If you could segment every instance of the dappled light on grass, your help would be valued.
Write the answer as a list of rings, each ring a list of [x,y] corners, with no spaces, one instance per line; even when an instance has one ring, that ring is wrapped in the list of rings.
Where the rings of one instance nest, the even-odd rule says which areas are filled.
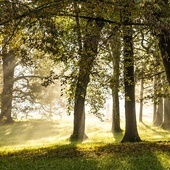
[[[128,170],[143,170],[145,169],[150,170],[155,169],[162,170],[170,168],[170,142],[161,142],[157,143],[153,142],[141,142],[139,143],[110,144],[97,145],[77,144],[71,143],[73,144],[54,145],[50,147],[35,149],[26,149],[21,151],[6,153],[0,153],[0,160],[1,162],[0,167],[1,169],[5,167],[12,170],[12,168],[17,170],[24,169],[24,170],[31,169],[39,169],[54,170],[58,169],[69,170],[93,170],[91,169],[100,170],[106,170],[110,169],[121,170],[125,169]]]
[[[38,147],[46,147],[57,144],[70,144],[69,138],[72,132],[72,128],[73,124],[71,116],[67,116],[60,120],[47,121],[43,120],[32,120],[24,122],[20,121],[13,124],[3,125],[0,126],[0,150],[13,149],[31,148]],[[88,137],[83,143],[85,145],[102,145],[114,143],[118,143],[121,141],[124,132],[115,134],[113,135],[111,132],[111,122],[107,121],[102,122],[93,116],[88,116],[86,120],[86,133]],[[151,123],[138,123],[138,128],[139,134],[144,141],[168,141],[170,138],[170,132],[162,129],[159,127],[153,127]],[[124,127],[124,123],[121,120],[121,126]]]
[[[98,119],[95,123],[95,119],[91,119],[93,120],[87,122],[87,126],[86,130],[88,137],[88,139],[82,143],[111,143],[115,142],[114,137],[113,139],[113,134],[111,132],[111,127],[108,125],[111,123],[107,122],[100,122]]]
[[[70,143],[69,138],[72,131],[72,117],[66,117],[61,120],[47,121],[33,120],[25,122],[19,122],[9,125],[1,125],[0,130],[0,169],[17,170],[23,169],[25,170],[36,169],[57,170],[55,169],[72,170],[90,170],[94,169],[99,170],[106,170],[111,169],[120,170],[124,169],[131,170],[157,169],[162,170],[170,168],[170,152],[169,131],[165,131],[158,127],[153,127],[148,123],[144,124],[142,123],[138,123],[139,134],[140,134],[143,140],[151,141],[153,142],[127,143],[118,143],[122,140],[123,133],[113,135],[111,132],[111,123],[107,121],[101,122],[92,116],[87,118],[86,129],[86,133],[89,138],[82,143]],[[124,125],[122,121],[122,128]],[[163,142],[157,142],[159,141],[165,141]]]
[[[153,126],[151,123],[138,123],[139,135],[141,136],[142,140],[149,141],[169,141],[170,139],[170,131],[166,130],[164,130],[160,127]]]
[[[12,148],[12,149],[16,148],[16,149],[20,148],[29,147],[38,147],[51,145],[56,143],[65,142],[69,142],[65,140],[67,139],[71,132],[70,125],[71,127],[71,125],[70,121],[65,120],[65,124],[63,124],[58,120],[53,121],[37,120],[30,120],[32,121],[24,122],[15,122],[14,124],[8,125],[3,125],[1,126],[0,135],[1,136],[0,141],[0,149]]]

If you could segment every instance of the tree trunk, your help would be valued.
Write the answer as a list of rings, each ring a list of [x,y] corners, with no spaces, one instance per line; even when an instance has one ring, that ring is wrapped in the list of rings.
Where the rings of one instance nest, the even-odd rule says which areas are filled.
[[[86,30],[86,34],[84,37],[84,45],[80,54],[79,69],[79,73],[76,88],[75,96],[74,113],[74,122],[73,133],[70,138],[71,141],[76,141],[81,142],[87,137],[85,134],[85,110],[84,112],[85,104],[85,100],[88,83],[90,82],[90,73],[93,66],[93,63],[97,55],[97,50],[98,44],[100,37],[100,32],[104,25],[101,23],[90,20],[88,21],[87,22]]]
[[[15,60],[15,56],[12,50],[8,52],[7,51],[3,51],[2,62],[3,60],[3,88],[1,96],[1,111],[0,120],[2,120],[4,119],[6,123],[10,123],[14,121],[13,120],[11,116],[12,106],[13,92],[14,76]]]
[[[139,117],[139,122],[143,122],[143,96],[144,90],[144,86],[143,75],[141,81],[141,82],[140,86],[141,84],[140,93],[140,104]]]
[[[163,98],[159,98],[158,103],[157,109],[154,122],[153,121],[153,125],[157,126],[161,126],[163,121]]]
[[[169,23],[164,22],[166,23],[161,25],[163,26],[158,29],[159,34],[157,35],[159,42],[159,46],[161,53],[164,66],[168,83],[170,88],[170,34]],[[164,121],[162,127],[166,129],[167,128],[169,128],[170,118],[169,109],[169,103],[170,105],[169,99],[165,99],[164,104]],[[168,1],[169,0],[164,1],[162,8],[162,12],[163,14],[170,10],[169,6]],[[164,10],[164,6],[166,10],[167,8],[167,11]],[[166,17],[165,20],[167,19]]]
[[[124,54],[124,76],[125,96],[125,124],[126,122],[125,128],[125,132],[122,142],[137,142],[141,141],[141,140],[138,134],[137,127],[136,119],[135,100],[135,90],[134,71],[134,61],[133,42],[133,38],[132,34],[133,34],[132,26],[127,24],[132,20],[130,19],[131,15],[130,8],[127,1],[125,4],[125,8],[123,14],[123,19],[125,26],[124,24],[123,31],[123,36],[124,50],[123,48]]]
[[[113,135],[115,133],[123,132],[122,131],[120,127],[120,116],[119,99],[119,82],[120,70],[119,65],[120,63],[121,47],[120,35],[117,31],[115,35],[113,35],[113,36],[110,43],[110,57],[112,58],[113,68],[113,76],[111,80],[110,86],[112,91],[112,107],[112,131]]]
[[[116,133],[122,132],[120,125],[120,116],[119,101],[119,97],[118,92],[112,92],[113,103],[113,107],[112,114],[113,115],[112,122],[112,132],[113,134]]]
[[[164,120],[162,126],[163,129],[168,130],[170,129],[170,99],[168,98],[164,98]]]
[[[74,125],[73,134],[71,136],[71,141],[77,141],[82,142],[85,138],[85,109],[84,111],[85,105],[85,99],[87,86],[90,80],[89,78],[90,74],[91,73],[87,73],[84,75],[79,75],[79,78],[77,83],[76,96],[74,108]],[[92,63],[91,64],[92,66]],[[80,71],[81,73],[81,70]]]
[[[159,15],[158,13],[154,13],[154,18],[158,20],[157,24],[158,23],[160,22],[162,24],[158,27],[157,25],[157,31],[154,30],[154,32],[155,32],[159,42],[159,46],[161,53],[162,59],[166,74],[167,80],[169,84],[169,88],[170,86],[170,31],[169,22],[166,21],[169,19],[169,15],[168,13],[170,9],[169,2],[168,0],[163,0],[159,2],[158,1],[159,8],[160,6]],[[162,127],[165,127],[166,129],[166,123],[167,125],[167,129],[168,127],[170,115],[169,117],[169,105],[167,104],[170,104],[168,100],[169,99],[165,99],[164,103],[164,121],[162,125]],[[162,116],[163,118],[162,114],[163,106],[161,106],[161,112],[160,119],[161,119],[163,119]],[[160,125],[161,121],[161,120],[160,120],[159,123]],[[159,21],[161,20],[162,22]]]
[[[153,124],[155,120],[156,119],[156,115],[157,103],[155,98],[154,97],[153,106]],[[153,86],[154,92],[154,96],[156,96],[156,88],[157,82],[157,78],[158,77],[154,76]]]
[[[161,32],[158,37],[159,41],[159,47],[161,51],[163,62],[167,78],[169,84],[170,86],[170,30],[168,29],[162,29]]]

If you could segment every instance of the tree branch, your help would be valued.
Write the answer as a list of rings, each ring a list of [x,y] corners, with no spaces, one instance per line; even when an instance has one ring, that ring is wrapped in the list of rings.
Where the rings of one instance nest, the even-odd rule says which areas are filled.
[[[22,79],[32,78],[36,78],[43,79],[45,77],[32,75],[23,76],[25,75],[17,77],[14,79],[14,83],[15,82]]]

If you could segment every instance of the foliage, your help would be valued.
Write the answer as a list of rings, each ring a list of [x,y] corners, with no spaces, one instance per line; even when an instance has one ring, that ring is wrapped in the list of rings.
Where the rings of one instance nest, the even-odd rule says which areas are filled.
[[[143,79],[145,87],[145,91],[143,99],[146,102],[151,99],[153,101],[157,101],[159,97],[167,95],[163,92],[165,92],[167,87],[166,83],[164,70],[163,65],[161,60],[161,56],[156,38],[152,35],[151,31],[147,28],[135,27],[135,33],[134,40],[135,46],[134,44],[135,50],[134,48],[135,54],[135,80],[137,84],[140,79]],[[137,97],[137,101],[140,100],[138,95]],[[155,81],[156,80],[160,79],[163,81]],[[153,82],[155,82],[155,86]],[[154,89],[153,91],[153,87],[154,85]],[[135,93],[138,94],[138,92]]]

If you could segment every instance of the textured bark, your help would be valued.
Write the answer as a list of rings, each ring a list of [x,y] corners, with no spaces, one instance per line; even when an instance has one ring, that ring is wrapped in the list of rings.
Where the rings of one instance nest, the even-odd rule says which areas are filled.
[[[159,98],[157,109],[154,122],[152,123],[156,126],[161,126],[163,121],[163,98]]]
[[[170,99],[168,98],[164,98],[164,120],[162,126],[163,129],[168,130],[170,129]]]
[[[97,55],[98,41],[99,43],[101,29],[103,28],[103,24],[95,22],[96,21],[89,20],[87,24],[86,29],[87,29],[86,34],[84,38],[84,45],[80,54],[81,56],[81,58],[79,62],[79,72],[78,79],[76,87],[75,97],[74,114],[74,122],[73,133],[70,138],[72,142],[73,141],[77,141],[81,142],[87,137],[85,134],[85,110],[84,112],[85,104],[85,100],[88,83],[90,82],[90,73],[93,66],[93,63]]]
[[[130,19],[131,15],[130,8],[127,1],[125,4],[125,7],[123,15],[123,20],[125,25],[123,28],[123,36],[124,50],[123,48],[124,54],[124,76],[125,96],[125,124],[126,122],[125,128],[125,132],[122,142],[137,142],[141,141],[141,140],[138,134],[137,127],[136,119],[135,102],[135,90],[134,71],[134,61],[133,42],[133,33],[132,26],[128,25],[128,23],[132,20]]]
[[[113,94],[112,92],[113,104],[113,108],[112,112],[113,116],[112,123],[112,132],[113,134],[116,133],[122,132],[120,125],[120,114],[119,103],[119,99],[118,92],[114,92]]]
[[[144,82],[142,77],[141,82],[140,95],[140,104],[139,117],[139,122],[143,122],[143,100],[144,86]]]
[[[167,78],[167,80],[170,86],[170,30],[168,29],[162,29],[161,32],[158,37],[159,41],[159,47],[161,51],[162,57],[163,62]]]
[[[3,89],[1,97],[1,111],[0,120],[4,120],[3,119],[8,123],[14,122],[13,121],[11,116],[12,106],[13,92],[14,76],[15,60],[15,56],[12,50],[8,52],[4,51],[3,54],[2,58],[3,64]]]
[[[113,68],[113,77],[112,77],[110,86],[112,91],[112,97],[113,101],[112,106],[112,132],[113,134],[116,133],[122,132],[120,125],[120,116],[119,99],[119,82],[120,70],[119,66],[120,62],[121,48],[120,34],[117,32],[116,31],[116,35],[113,36],[110,43],[110,57],[112,58]]]
[[[157,105],[156,99],[154,99],[153,106],[153,124],[154,122],[156,117],[156,113]],[[154,93],[154,97],[156,94],[156,89],[157,79],[155,75],[153,83]]]

